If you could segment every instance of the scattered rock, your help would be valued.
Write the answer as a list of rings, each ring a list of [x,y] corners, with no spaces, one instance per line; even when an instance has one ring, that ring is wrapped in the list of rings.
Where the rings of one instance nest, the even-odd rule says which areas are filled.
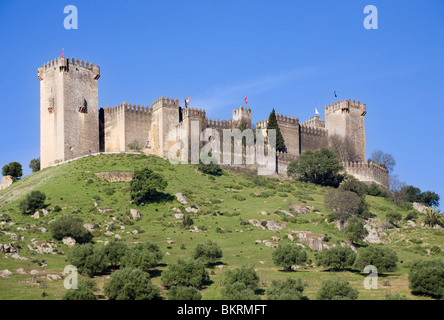
[[[420,203],[414,202],[413,203],[413,208],[422,213],[425,213],[427,208],[426,206]]]
[[[18,260],[23,260],[21,261],[25,260],[28,260],[28,258],[21,256],[17,253],[12,254],[11,255],[10,254],[11,258]]]
[[[265,264],[265,262],[261,260],[262,261],[257,261],[261,264]]]
[[[40,214],[39,211],[37,211],[31,216],[35,219],[39,219],[40,218]]]
[[[192,207],[189,207],[185,208],[185,211],[189,213],[192,212],[196,214],[198,213],[199,209],[197,208]]]
[[[23,268],[20,268],[15,270],[17,274],[26,274],[26,273]]]
[[[169,244],[173,244],[174,242],[174,240],[167,240],[168,245]]]
[[[55,281],[61,279],[61,276],[56,274],[48,274],[47,277],[48,280],[51,281]]]
[[[141,218],[141,215],[139,211],[135,209],[130,209],[130,213],[133,220],[137,220]]]
[[[260,244],[263,242],[261,240],[257,240],[256,239],[255,244]]]
[[[44,216],[46,216],[50,213],[45,209],[42,209],[42,212]]]
[[[114,237],[119,240],[120,240],[123,238],[119,235],[117,233]]]
[[[181,213],[181,210],[175,207],[174,208],[173,206],[172,211],[176,213]]]
[[[15,245],[14,243],[8,243],[6,244],[0,244],[0,252],[7,253],[18,253],[19,251],[19,250]]]
[[[416,227],[416,223],[414,221],[410,220],[408,220],[407,223],[407,225],[412,227]]]
[[[114,234],[114,233],[110,231],[107,231],[103,234],[106,236],[113,236]]]
[[[200,230],[195,226],[194,226],[188,231],[195,232],[200,232]]]
[[[43,227],[39,227],[38,230],[42,231],[40,232],[42,233],[46,233],[47,229]]]
[[[178,201],[182,204],[187,204],[187,200],[185,195],[181,193],[178,193],[175,195],[177,200]]]
[[[269,230],[274,231],[278,231],[282,229],[286,228],[286,226],[285,224],[281,224],[274,222],[276,221],[270,220],[266,220],[267,222],[266,226]]]
[[[132,234],[137,235],[138,234],[138,230],[135,230],[131,231]]]
[[[70,237],[64,237],[62,240],[62,242],[70,248],[74,246],[76,244],[76,240]]]
[[[83,225],[85,229],[86,229],[90,232],[93,232],[94,230],[94,225],[89,223]]]
[[[312,206],[306,206],[302,204],[292,204],[289,209],[296,213],[301,214],[306,214],[310,213],[316,209]]]
[[[268,213],[265,211],[261,211],[262,216],[263,215],[267,215]]]
[[[263,244],[265,244],[265,246],[273,248],[278,246],[279,245],[270,241],[267,241]]]
[[[36,270],[34,269],[30,271],[30,274],[33,275],[37,275],[39,272]]]
[[[3,270],[0,270],[0,276],[4,278],[6,278],[11,275],[12,275],[12,272],[7,269]]]
[[[273,241],[278,242],[281,240],[279,237],[273,236],[272,239]]]
[[[173,215],[176,217],[174,218],[179,219],[183,219],[184,215],[185,214],[177,213]]]

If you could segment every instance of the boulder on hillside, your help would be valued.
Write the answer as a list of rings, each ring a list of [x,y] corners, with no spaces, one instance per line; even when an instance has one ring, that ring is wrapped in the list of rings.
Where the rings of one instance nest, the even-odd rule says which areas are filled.
[[[301,214],[306,214],[310,213],[316,209],[312,206],[308,206],[301,204],[292,204],[289,209],[296,213]]]
[[[424,213],[426,212],[427,206],[424,205],[420,203],[414,202],[413,203],[413,208],[420,212],[420,213]]]
[[[178,193],[175,195],[177,200],[178,201],[182,204],[187,204],[187,200],[185,195],[181,193]]]
[[[62,242],[70,248],[74,246],[76,244],[76,240],[70,237],[64,237],[62,240]]]
[[[130,213],[133,220],[137,220],[141,218],[141,215],[139,211],[135,209],[130,209]]]

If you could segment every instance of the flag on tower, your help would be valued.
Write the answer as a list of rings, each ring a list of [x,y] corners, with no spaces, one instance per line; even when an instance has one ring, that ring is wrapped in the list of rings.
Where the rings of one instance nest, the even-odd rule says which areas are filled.
[[[317,114],[318,116],[319,113],[316,107],[315,110],[315,114]]]
[[[248,103],[248,97],[246,97],[245,100],[246,103]]]
[[[335,90],[334,93],[336,99],[337,97],[336,91]]]
[[[185,108],[188,108],[189,100],[190,100],[189,95],[185,101]]]
[[[64,56],[64,49],[62,47],[62,59]]]

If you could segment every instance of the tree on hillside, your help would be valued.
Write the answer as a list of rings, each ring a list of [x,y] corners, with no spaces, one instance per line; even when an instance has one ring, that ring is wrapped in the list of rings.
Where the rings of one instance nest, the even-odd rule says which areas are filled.
[[[362,270],[369,265],[374,265],[377,269],[379,273],[390,272],[396,270],[398,258],[396,252],[389,248],[375,245],[369,245],[368,247],[360,249],[358,252],[358,255],[355,262],[355,267]]]
[[[159,195],[160,191],[163,191],[167,186],[167,182],[160,174],[154,173],[151,169],[147,168],[143,168],[134,172],[132,180],[130,184],[130,192],[132,200],[138,205],[152,201],[154,201]]]
[[[373,152],[368,160],[374,162],[382,166],[388,170],[390,172],[392,172],[394,167],[396,164],[394,157],[390,154],[382,152],[381,150],[376,150],[378,151]]]
[[[420,202],[421,200],[421,190],[418,188],[411,185],[407,186],[403,186],[401,189],[401,193],[403,194],[403,198],[406,201],[413,203],[414,202]]]
[[[259,288],[259,284],[260,280],[254,268],[250,267],[242,266],[242,267],[227,271],[225,277],[223,281],[223,287],[221,291],[222,299],[227,300],[258,300],[261,298],[254,292]]]
[[[15,180],[23,176],[22,165],[18,162],[12,162],[3,166],[2,171],[2,175],[5,176],[10,176]]]
[[[24,214],[31,213],[31,214],[35,212],[36,210],[45,208],[45,204],[46,196],[45,194],[39,191],[32,191],[26,195],[25,199],[24,199],[19,203],[19,207],[20,211]]]
[[[180,286],[191,286],[197,288],[202,288],[205,283],[209,280],[209,275],[205,268],[205,265],[199,260],[191,260],[193,259],[185,260],[179,259],[176,264],[169,265],[168,269],[162,272],[162,276],[161,278],[162,282],[165,287]]]
[[[300,157],[296,160],[291,162],[290,163],[287,169],[287,176],[297,179],[304,182],[309,182],[320,185],[337,187],[343,179],[343,177],[341,173],[344,169],[340,163],[336,154],[327,148],[322,148],[321,150],[315,151],[308,150],[302,153]]]
[[[272,255],[273,261],[275,265],[283,267],[287,271],[291,271],[291,267],[294,265],[300,265],[304,264],[307,260],[307,255],[304,249],[295,244],[283,244],[285,245],[280,245],[273,251]]]
[[[57,240],[61,240],[65,237],[70,237],[74,239],[79,243],[86,243],[92,241],[92,234],[83,226],[84,222],[80,217],[69,215],[63,215],[59,217],[49,225],[49,229],[53,236]]]
[[[156,300],[160,299],[160,290],[158,287],[151,283],[150,277],[148,273],[135,268],[123,268],[112,273],[109,280],[104,284],[104,294],[111,300]]]
[[[163,257],[163,254],[158,245],[153,242],[149,241],[145,243],[140,243],[136,244],[136,246],[125,252],[121,259],[122,265],[125,267],[134,267],[144,271],[157,266],[159,262]]]
[[[405,201],[405,196],[402,192],[402,189],[405,185],[405,183],[401,182],[398,177],[399,176],[395,175],[389,174],[388,179],[389,187],[388,189],[390,196],[396,205],[397,204]]]
[[[33,173],[40,171],[40,158],[35,158],[37,159],[32,159],[29,164],[29,169],[30,167]]]
[[[323,281],[322,285],[317,294],[317,300],[356,300],[358,296],[358,291],[349,284],[349,282],[337,279],[335,280],[329,280]]]
[[[332,268],[336,270],[344,270],[345,268],[353,265],[356,258],[356,253],[349,247],[336,246],[336,247],[321,251],[316,255],[316,261],[317,265]]]
[[[368,230],[364,227],[364,220],[357,217],[352,217],[347,221],[347,225],[345,227],[344,231],[348,240],[349,240],[354,243],[358,243],[364,239],[368,234]]]
[[[212,241],[208,241],[208,242],[203,244],[201,243],[196,246],[193,256],[194,259],[202,259],[202,260],[206,265],[210,265],[215,263],[224,256],[223,255],[221,248],[217,245],[217,243]]]
[[[301,279],[296,279],[288,278],[284,280],[273,280],[271,286],[267,290],[267,300],[302,300],[303,296],[302,295],[304,288],[304,286]]]
[[[414,294],[418,294],[431,296],[440,299],[444,298],[444,263],[440,260],[422,260],[420,261],[414,261],[410,268],[408,279],[409,277],[410,288]]]
[[[268,119],[267,128],[267,134],[268,136],[269,129],[275,129],[276,131],[276,150],[282,152],[286,151],[285,142],[279,127],[276,116],[274,108],[273,109]]]
[[[97,290],[97,286],[95,282],[93,280],[89,279],[84,279],[79,282],[78,287],[77,289],[72,289],[66,290],[66,291],[62,299],[65,300],[97,300],[97,296],[94,293],[95,290]]]
[[[420,202],[424,203],[427,206],[433,206],[438,207],[439,205],[440,196],[434,192],[430,191],[426,191],[421,194],[421,197]]]
[[[344,222],[350,217],[359,215],[361,204],[362,198],[352,191],[348,191],[340,189],[332,189],[325,195],[324,200],[325,205],[327,209],[333,211],[332,216],[335,219]]]

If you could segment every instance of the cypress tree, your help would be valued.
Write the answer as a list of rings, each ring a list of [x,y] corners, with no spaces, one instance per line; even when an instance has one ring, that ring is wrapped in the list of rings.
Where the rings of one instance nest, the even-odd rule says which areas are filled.
[[[281,152],[286,150],[284,139],[281,133],[280,129],[278,125],[274,108],[273,109],[268,119],[267,130],[267,136],[268,134],[268,130],[271,129],[276,129],[276,150]]]

